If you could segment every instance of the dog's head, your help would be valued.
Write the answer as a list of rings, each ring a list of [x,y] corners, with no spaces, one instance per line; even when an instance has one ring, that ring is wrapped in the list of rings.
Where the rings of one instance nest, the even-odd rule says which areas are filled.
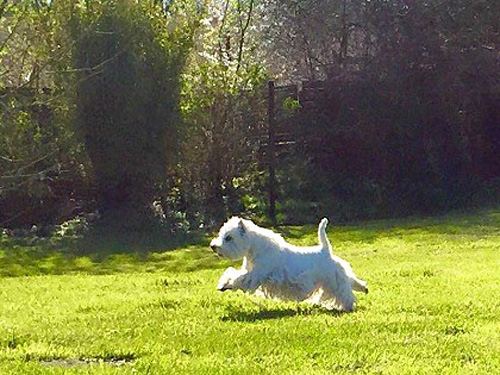
[[[238,217],[231,217],[220,229],[217,237],[212,240],[210,244],[211,249],[219,255],[234,260],[242,258],[248,251],[250,247],[248,236],[248,232],[245,220]]]

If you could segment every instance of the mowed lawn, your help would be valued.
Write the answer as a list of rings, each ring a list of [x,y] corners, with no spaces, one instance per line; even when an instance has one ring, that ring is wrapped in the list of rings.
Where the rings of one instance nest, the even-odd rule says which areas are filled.
[[[348,314],[338,314],[304,304],[278,302],[232,292],[220,293],[215,290],[217,279],[229,262],[215,257],[207,248],[208,238],[201,245],[165,252],[102,255],[96,254],[74,255],[69,251],[6,246],[0,252],[0,354],[0,374],[321,374],[500,374],[500,211],[491,210],[475,214],[446,216],[437,218],[376,221],[347,226],[329,225],[328,234],[336,253],[350,262],[357,274],[368,282],[371,293],[359,296],[358,311]],[[316,225],[302,227],[287,227],[279,229],[290,242],[300,245],[316,244]]]

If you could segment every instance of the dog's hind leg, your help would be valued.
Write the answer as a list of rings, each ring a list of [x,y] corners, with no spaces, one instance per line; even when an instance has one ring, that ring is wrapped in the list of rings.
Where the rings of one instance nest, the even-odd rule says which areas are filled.
[[[355,291],[362,292],[366,294],[367,294],[369,290],[365,281],[357,278],[355,277],[350,277],[350,279],[352,287]]]
[[[333,305],[341,311],[349,312],[353,311],[356,300],[356,298],[353,293],[350,280],[344,275],[331,274],[322,286],[323,292],[320,299],[320,302],[326,305]]]

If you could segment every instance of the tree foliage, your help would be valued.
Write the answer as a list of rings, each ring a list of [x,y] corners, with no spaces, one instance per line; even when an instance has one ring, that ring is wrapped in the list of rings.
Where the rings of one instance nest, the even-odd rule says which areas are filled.
[[[278,152],[279,218],[310,221],[329,212],[345,218],[399,215],[467,206],[484,187],[494,186],[500,174],[498,159],[499,148],[498,3],[491,0],[474,1],[300,0],[250,0],[198,1],[116,0],[0,1],[0,226],[18,227],[42,223],[56,223],[97,208],[111,223],[129,221],[129,226],[148,226],[154,206],[162,216],[185,228],[218,222],[233,212],[265,216],[267,179],[266,92],[263,83],[270,77],[280,84],[314,80],[322,89],[311,111],[302,98],[283,98],[286,118],[280,126],[294,126],[295,146]]]
[[[3,1],[0,6],[0,220],[2,226],[20,226],[51,222],[55,217],[59,220],[72,217],[79,205],[78,196],[86,195],[88,171],[87,160],[80,143],[75,139],[71,125],[70,106],[55,73],[61,69],[61,63],[64,59],[65,48],[57,43],[55,36],[57,26],[50,8],[40,2],[22,1],[17,2]]]
[[[265,102],[261,87],[266,77],[266,73],[263,66],[252,53],[256,49],[254,1],[227,1],[222,2],[212,1],[207,2],[188,65],[183,77],[183,100],[182,104],[183,122],[187,132],[184,138],[182,163],[177,170],[183,194],[182,200],[191,218],[197,217],[198,221],[222,220],[228,213],[242,210],[241,198],[248,192],[236,181],[255,169],[259,144],[259,136],[264,128]]]
[[[314,111],[301,111],[299,137],[309,140],[304,150],[303,158],[311,162],[297,179],[305,183],[315,210],[335,212],[346,218],[386,215],[404,215],[417,212],[425,213],[465,206],[473,202],[481,185],[494,183],[494,178],[499,176],[498,151],[499,95],[498,56],[495,50],[498,27],[493,15],[499,9],[494,2],[444,2],[338,1],[292,2],[271,2],[270,18],[273,24],[287,25],[288,32],[269,34],[274,56],[278,55],[274,69],[281,69],[279,62],[283,61],[294,70],[282,69],[282,80],[322,77],[322,92],[316,95]],[[295,191],[292,186],[284,186],[283,196],[299,202],[304,190]]]

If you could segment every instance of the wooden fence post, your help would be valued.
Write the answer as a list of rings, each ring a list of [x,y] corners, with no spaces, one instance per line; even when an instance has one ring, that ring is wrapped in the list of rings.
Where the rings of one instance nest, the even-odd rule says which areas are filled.
[[[273,81],[268,81],[268,143],[267,152],[269,180],[268,181],[269,211],[269,216],[273,224],[276,224],[276,172],[275,165],[276,161],[275,152],[275,126],[276,122],[275,113],[275,86]]]

